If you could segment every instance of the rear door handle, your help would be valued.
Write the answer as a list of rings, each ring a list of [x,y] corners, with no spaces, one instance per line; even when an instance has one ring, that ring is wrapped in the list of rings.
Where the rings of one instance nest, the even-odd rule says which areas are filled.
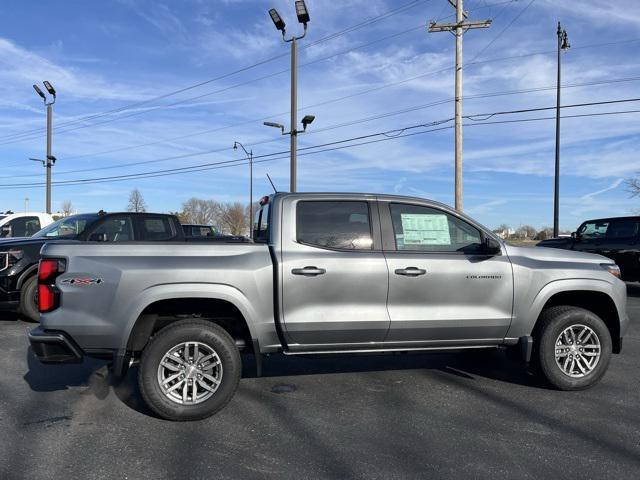
[[[423,275],[424,275],[428,272],[424,269],[423,269],[415,267],[408,267],[404,269],[396,269],[395,272],[396,275],[400,275],[404,276],[415,277]]]
[[[313,266],[307,266],[303,268],[296,268],[291,271],[293,275],[300,275],[312,277],[325,274],[326,273],[326,269]]]

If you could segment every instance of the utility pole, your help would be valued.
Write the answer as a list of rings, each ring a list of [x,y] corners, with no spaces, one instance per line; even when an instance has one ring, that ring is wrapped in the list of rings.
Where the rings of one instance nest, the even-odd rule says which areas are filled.
[[[297,122],[297,41],[302,39],[306,36],[307,30],[307,25],[310,20],[309,12],[304,0],[296,0],[295,5],[296,13],[299,23],[303,23],[304,29],[303,35],[297,36],[293,35],[290,39],[285,38],[287,26],[275,8],[269,9],[269,14],[277,30],[282,31],[282,36],[284,41],[291,44],[291,88],[290,137],[290,192],[297,192],[297,136],[299,132],[296,128]]]
[[[250,170],[249,203],[249,237],[252,238],[253,207],[253,155],[252,150],[248,151],[246,149],[242,143],[235,141],[233,147],[236,151],[239,145],[248,157]]]
[[[556,116],[556,133],[555,156],[555,170],[554,193],[554,219],[553,236],[558,238],[559,232],[559,200],[560,178],[560,112],[561,90],[561,52],[570,48],[566,31],[561,28],[560,22],[558,22],[557,35],[557,93]]]
[[[447,0],[456,10],[456,22],[447,24],[438,24],[434,21],[429,24],[428,32],[451,32],[456,36],[455,79],[455,208],[459,211],[463,211],[463,184],[462,171],[463,167],[462,158],[463,145],[462,122],[462,96],[463,88],[462,84],[463,78],[462,74],[463,68],[463,35],[467,30],[479,28],[488,28],[491,24],[492,20],[474,21],[466,21],[467,17],[467,13],[463,10],[463,0]]]
[[[51,198],[52,176],[52,167],[55,163],[56,159],[52,154],[52,116],[53,114],[52,107],[56,100],[56,92],[50,82],[44,80],[43,84],[48,92],[52,97],[52,101],[48,101],[46,96],[38,86],[34,84],[33,87],[36,92],[43,100],[46,107],[47,117],[46,155],[46,213],[51,214]]]

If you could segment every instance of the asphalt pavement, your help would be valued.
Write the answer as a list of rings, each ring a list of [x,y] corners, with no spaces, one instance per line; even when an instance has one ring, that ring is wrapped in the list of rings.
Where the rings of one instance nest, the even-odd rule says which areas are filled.
[[[275,355],[264,360],[264,377],[255,379],[252,357],[247,355],[244,376],[236,396],[222,412],[206,421],[174,424],[155,417],[143,404],[137,388],[135,368],[124,381],[114,385],[104,361],[88,360],[79,365],[43,366],[29,353],[25,330],[34,326],[5,313],[0,320],[0,479],[108,479],[346,478],[493,478],[544,479],[640,478],[640,283],[629,285],[630,329],[625,339],[622,354],[613,356],[609,371],[599,385],[584,392],[559,392],[546,388],[499,352],[451,353],[294,358]]]

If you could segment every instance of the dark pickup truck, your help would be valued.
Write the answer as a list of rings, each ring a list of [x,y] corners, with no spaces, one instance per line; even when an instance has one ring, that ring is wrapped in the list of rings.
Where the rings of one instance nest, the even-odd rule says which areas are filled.
[[[106,242],[111,243],[141,241],[185,241],[185,236],[178,220],[174,215],[145,213],[100,213],[79,214],[64,218],[44,228],[31,237],[15,238],[0,240],[0,310],[17,310],[24,316],[34,321],[40,320],[37,305],[37,272],[41,249],[44,244],[64,240],[70,240],[82,242]]]
[[[536,245],[541,247],[556,248],[600,254],[613,260],[620,267],[622,279],[626,281],[640,281],[640,216],[630,216],[590,220],[583,222],[575,232],[569,237],[554,238],[541,241]]]

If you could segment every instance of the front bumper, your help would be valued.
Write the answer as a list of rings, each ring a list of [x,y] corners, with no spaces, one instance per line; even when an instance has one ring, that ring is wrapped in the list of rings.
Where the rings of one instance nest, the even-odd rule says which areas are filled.
[[[28,332],[28,338],[32,349],[37,358],[43,363],[51,364],[60,363],[78,363],[82,362],[83,356],[83,352],[68,335],[63,332],[55,331],[47,331],[40,326]]]

